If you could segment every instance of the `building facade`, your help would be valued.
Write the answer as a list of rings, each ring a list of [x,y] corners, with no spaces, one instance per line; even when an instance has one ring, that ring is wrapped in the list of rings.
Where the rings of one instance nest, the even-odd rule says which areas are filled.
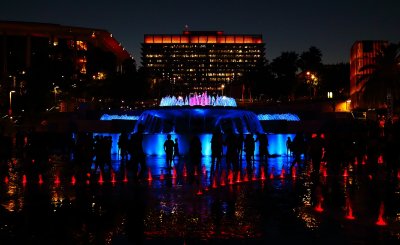
[[[84,86],[86,82],[103,79],[109,75],[124,72],[124,65],[128,61],[134,61],[132,57],[113,36],[112,34],[105,30],[89,28],[66,26],[55,24],[23,22],[0,21],[0,93],[4,94],[13,93],[13,97],[23,96],[26,91],[27,87],[42,87],[48,89],[49,83],[55,98],[59,89],[71,89],[80,85]],[[31,84],[27,84],[27,80],[32,80]],[[48,83],[46,88],[42,83]]]
[[[167,81],[178,91],[198,91],[223,90],[224,86],[229,85],[235,81],[243,78],[246,74],[258,71],[265,61],[265,45],[262,39],[262,35],[225,34],[221,31],[190,31],[186,30],[181,34],[149,34],[144,36],[144,41],[142,44],[142,66],[151,74],[153,83],[163,81]]]
[[[361,69],[367,65],[374,64],[376,56],[382,51],[382,49],[388,45],[388,41],[380,40],[363,40],[361,41],[357,41],[353,44],[351,48],[350,63],[350,93],[352,108],[360,108],[364,107],[361,100],[362,93],[362,89],[366,81],[360,81],[360,78],[373,72],[371,69]]]

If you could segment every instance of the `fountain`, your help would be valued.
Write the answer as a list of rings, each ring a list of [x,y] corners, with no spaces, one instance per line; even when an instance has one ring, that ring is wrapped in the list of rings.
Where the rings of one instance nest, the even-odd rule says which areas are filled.
[[[171,134],[173,138],[179,138],[180,150],[182,154],[188,153],[188,145],[193,134],[199,135],[202,143],[203,155],[211,155],[210,144],[212,134],[215,130],[226,133],[232,130],[235,134],[246,134],[251,133],[264,132],[262,127],[256,114],[250,111],[236,108],[236,103],[234,99],[224,96],[211,96],[205,93],[182,97],[165,97],[161,99],[160,107],[144,111],[139,117],[135,126],[134,132],[136,132],[139,125],[144,125],[144,130],[145,138],[143,144],[146,153],[150,155],[164,155],[163,144],[166,138],[166,134]]]
[[[148,110],[144,111],[138,119],[134,130],[137,131],[137,127],[140,123],[145,126],[144,133],[151,134],[174,133],[178,134],[197,133],[211,133],[215,130],[219,130],[226,133],[228,130],[232,130],[236,133],[249,133],[264,132],[256,114],[246,110],[237,109],[235,99],[224,96],[210,96],[203,92],[201,95],[192,95],[183,99],[183,97],[165,97],[161,99],[160,108]]]
[[[258,132],[264,133],[264,130],[260,122],[264,120],[295,121],[299,120],[298,116],[290,113],[280,114],[262,114],[256,115],[254,112],[238,108],[235,99],[225,96],[211,96],[205,92],[198,94],[192,94],[188,96],[168,96],[161,99],[159,107],[150,109],[143,111],[141,115],[115,115],[103,114],[99,120],[128,120],[136,122],[133,132],[137,132],[138,125],[143,125],[145,134],[143,145],[146,155],[161,156],[165,155],[163,147],[167,134],[171,134],[172,139],[178,138],[181,155],[187,155],[189,143],[191,138],[194,134],[198,135],[202,143],[202,153],[205,157],[211,155],[211,142],[212,133],[216,130],[225,133],[232,130],[236,134],[254,134]],[[268,134],[270,144],[269,149],[269,154],[283,155],[287,154],[286,149],[286,140],[288,136],[294,138],[293,134]],[[112,149],[113,154],[118,153],[117,143],[119,134],[103,134],[105,136],[111,136],[113,144]],[[255,155],[258,155],[258,142],[256,142]]]

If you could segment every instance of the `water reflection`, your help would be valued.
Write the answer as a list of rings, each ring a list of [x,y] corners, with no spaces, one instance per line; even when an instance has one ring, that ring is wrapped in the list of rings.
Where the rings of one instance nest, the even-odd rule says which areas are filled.
[[[75,185],[71,184],[71,177],[75,173],[69,170],[68,164],[52,164],[50,168],[39,173],[43,176],[43,184],[38,183],[38,173],[24,172],[20,171],[20,162],[9,164],[8,183],[2,183],[0,198],[1,205],[0,220],[0,238],[5,241],[15,241],[30,244],[42,241],[60,243],[59,239],[64,239],[63,244],[112,244],[116,241],[127,240],[138,243],[151,239],[216,239],[240,239],[248,242],[267,241],[271,238],[286,241],[287,228],[294,229],[297,235],[306,233],[311,241],[323,232],[329,232],[329,225],[342,227],[341,234],[345,233],[349,236],[342,241],[367,240],[376,234],[358,233],[363,226],[378,232],[375,224],[381,202],[386,206],[383,216],[388,224],[384,229],[385,241],[399,240],[400,228],[400,187],[397,181],[388,187],[379,182],[373,182],[353,169],[349,169],[349,177],[338,176],[316,177],[308,173],[309,163],[305,163],[298,171],[296,179],[292,177],[290,168],[291,158],[286,156],[269,159],[267,165],[260,165],[257,158],[255,163],[254,176],[245,182],[229,184],[228,173],[218,173],[217,184],[213,187],[213,181],[209,173],[211,158],[205,155],[202,160],[203,169],[200,179],[203,189],[202,195],[196,195],[199,186],[183,175],[187,160],[183,157],[175,162],[174,170],[166,169],[165,158],[161,156],[148,156],[147,162],[152,175],[152,181],[131,182],[133,173],[129,173],[129,182],[123,182],[124,170],[119,160],[114,159],[116,182],[111,184],[110,177],[106,177],[101,185],[97,182],[98,172],[90,177],[90,184],[86,184],[85,179],[78,178]],[[28,183],[23,184],[22,177],[25,173]],[[354,219],[347,218],[351,208]],[[267,177],[261,181],[263,168]],[[277,227],[286,227],[281,232]],[[224,159],[221,167],[226,168]],[[24,215],[23,222],[20,216],[14,214]],[[245,177],[244,169],[240,176]],[[58,176],[60,183],[55,183]],[[372,192],[380,195],[371,196]],[[274,177],[269,179],[271,172]],[[162,173],[164,178],[160,179]]]

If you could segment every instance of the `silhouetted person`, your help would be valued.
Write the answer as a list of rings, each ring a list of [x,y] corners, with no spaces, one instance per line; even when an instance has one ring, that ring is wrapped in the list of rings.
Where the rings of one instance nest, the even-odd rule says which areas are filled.
[[[128,135],[124,132],[122,132],[119,137],[118,142],[118,146],[121,158],[121,161],[123,161],[127,160],[127,156],[128,154],[127,150],[128,146]]]
[[[191,167],[191,174],[192,178],[194,177],[194,173],[196,170],[199,175],[201,171],[200,171],[202,152],[202,147],[200,139],[197,135],[194,135],[191,139],[189,149],[189,156]]]
[[[234,172],[238,171],[239,166],[238,161],[238,145],[237,147],[238,141],[237,136],[234,134],[232,129],[230,130],[229,130],[225,139],[226,151],[226,160],[227,170],[233,169]]]
[[[173,158],[174,146],[174,142],[171,138],[171,136],[169,133],[167,136],[167,140],[165,140],[164,145],[164,150],[166,154],[166,159],[168,169],[169,168],[171,168]]]
[[[136,176],[140,164],[140,171],[138,175],[139,179],[143,178],[146,170],[146,157],[143,148],[142,143],[143,145],[143,136],[144,126],[140,123],[137,128],[137,132],[131,135],[130,141],[131,163],[133,170],[134,176]]]
[[[246,162],[247,172],[250,173],[252,172],[254,160],[255,142],[255,141],[252,134],[250,133],[251,134],[247,134],[245,139],[244,142],[244,146],[246,157]]]
[[[240,166],[241,168],[241,166],[243,151],[244,140],[245,140],[243,133],[241,132],[238,137],[238,152],[239,156]]]
[[[180,154],[179,147],[178,138],[175,138],[175,140],[173,150],[173,159],[175,162],[175,157],[178,157],[178,162],[179,160]]]
[[[213,133],[211,140],[211,167],[210,171],[212,176],[214,173],[219,171],[222,159],[223,149],[223,141],[222,134],[217,130],[216,129]]]
[[[292,155],[291,154],[291,146],[292,142],[290,137],[288,135],[286,143],[287,155],[288,156]]]
[[[312,163],[312,167],[314,176],[317,177],[319,173],[320,169],[320,164],[322,159],[324,144],[323,140],[320,135],[321,134],[313,134],[310,141],[309,148],[309,153]]]
[[[291,165],[292,168],[296,163],[299,164],[300,164],[301,160],[301,155],[304,151],[304,146],[305,144],[303,135],[301,132],[297,132],[295,137],[291,145],[291,149],[294,157],[292,164]]]
[[[255,142],[259,142],[259,155],[260,163],[266,163],[269,155],[268,150],[268,146],[269,144],[267,135],[264,133],[257,132],[256,134],[257,136]]]

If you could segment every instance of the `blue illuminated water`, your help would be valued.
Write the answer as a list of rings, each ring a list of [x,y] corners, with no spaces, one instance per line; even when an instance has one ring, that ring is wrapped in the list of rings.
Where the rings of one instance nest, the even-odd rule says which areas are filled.
[[[153,155],[164,156],[163,144],[167,138],[167,134],[145,134],[142,144],[145,151],[146,155]],[[294,138],[295,134],[267,134],[269,143],[268,150],[271,155],[287,155],[286,143],[287,137]],[[185,155],[189,152],[189,143],[191,138],[191,134],[171,134],[173,141],[176,138],[178,138],[180,154]],[[212,134],[206,133],[208,134],[198,134],[199,137],[202,143],[202,152],[203,156],[211,156],[211,140]],[[100,135],[107,136],[111,136],[112,140],[112,154],[118,154],[118,139],[120,134],[111,134],[103,133]],[[256,143],[255,155],[258,155],[258,141]],[[254,134],[253,139],[257,138]]]

